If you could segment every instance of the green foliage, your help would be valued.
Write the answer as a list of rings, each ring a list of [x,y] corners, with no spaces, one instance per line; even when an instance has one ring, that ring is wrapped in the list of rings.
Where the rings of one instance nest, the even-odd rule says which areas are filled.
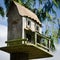
[[[2,7],[0,7],[0,13],[2,16],[3,18],[4,16],[4,11]]]
[[[60,8],[60,0],[52,0],[53,3],[55,7]]]
[[[58,5],[56,1],[57,0],[53,0],[54,5],[57,7],[58,7]]]
[[[56,15],[56,11],[52,8],[52,12]]]
[[[50,36],[51,41],[50,39],[51,44],[50,42],[50,47],[52,50],[53,52],[55,49],[54,40],[52,36]]]
[[[58,19],[58,27],[59,25],[58,34],[58,38],[60,38],[60,19]]]
[[[58,31],[58,37],[60,37],[60,28]]]

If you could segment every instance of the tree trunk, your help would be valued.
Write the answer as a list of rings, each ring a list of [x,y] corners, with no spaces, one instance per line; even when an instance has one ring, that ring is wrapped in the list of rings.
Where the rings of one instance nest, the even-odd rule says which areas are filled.
[[[10,60],[28,60],[28,54],[26,53],[11,53],[10,56]]]

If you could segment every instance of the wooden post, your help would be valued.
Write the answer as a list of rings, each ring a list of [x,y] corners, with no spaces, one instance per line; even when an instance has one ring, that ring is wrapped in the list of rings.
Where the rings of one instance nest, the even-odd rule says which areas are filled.
[[[35,45],[37,42],[37,32],[35,32]]]
[[[47,45],[48,49],[50,47],[49,45],[50,43],[49,42],[51,41],[47,40]],[[48,51],[49,51],[50,50],[48,50]]]
[[[26,53],[11,53],[10,56],[10,60],[28,60],[28,54]]]

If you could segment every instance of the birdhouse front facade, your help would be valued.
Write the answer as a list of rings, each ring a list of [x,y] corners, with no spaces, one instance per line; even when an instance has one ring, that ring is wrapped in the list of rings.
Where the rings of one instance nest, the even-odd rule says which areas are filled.
[[[29,59],[42,58],[48,57],[52,57],[52,56],[49,51],[49,42],[47,41],[48,42],[45,46],[44,44],[44,40],[43,41],[42,37],[44,38],[44,36],[42,36],[42,29],[42,24],[36,15],[32,12],[23,6],[16,2],[12,2],[12,3],[7,14],[8,18],[8,41],[6,41],[7,45],[7,47],[4,47],[0,49],[9,53],[19,53],[23,52],[24,53],[28,53],[29,56],[28,57]]]

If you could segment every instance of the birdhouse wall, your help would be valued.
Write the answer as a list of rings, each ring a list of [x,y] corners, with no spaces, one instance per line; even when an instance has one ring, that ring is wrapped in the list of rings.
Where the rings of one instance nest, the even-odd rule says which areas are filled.
[[[7,15],[8,17],[8,40],[10,40],[18,38],[22,38],[22,16],[20,16],[17,9],[15,5],[12,5],[9,10]]]

